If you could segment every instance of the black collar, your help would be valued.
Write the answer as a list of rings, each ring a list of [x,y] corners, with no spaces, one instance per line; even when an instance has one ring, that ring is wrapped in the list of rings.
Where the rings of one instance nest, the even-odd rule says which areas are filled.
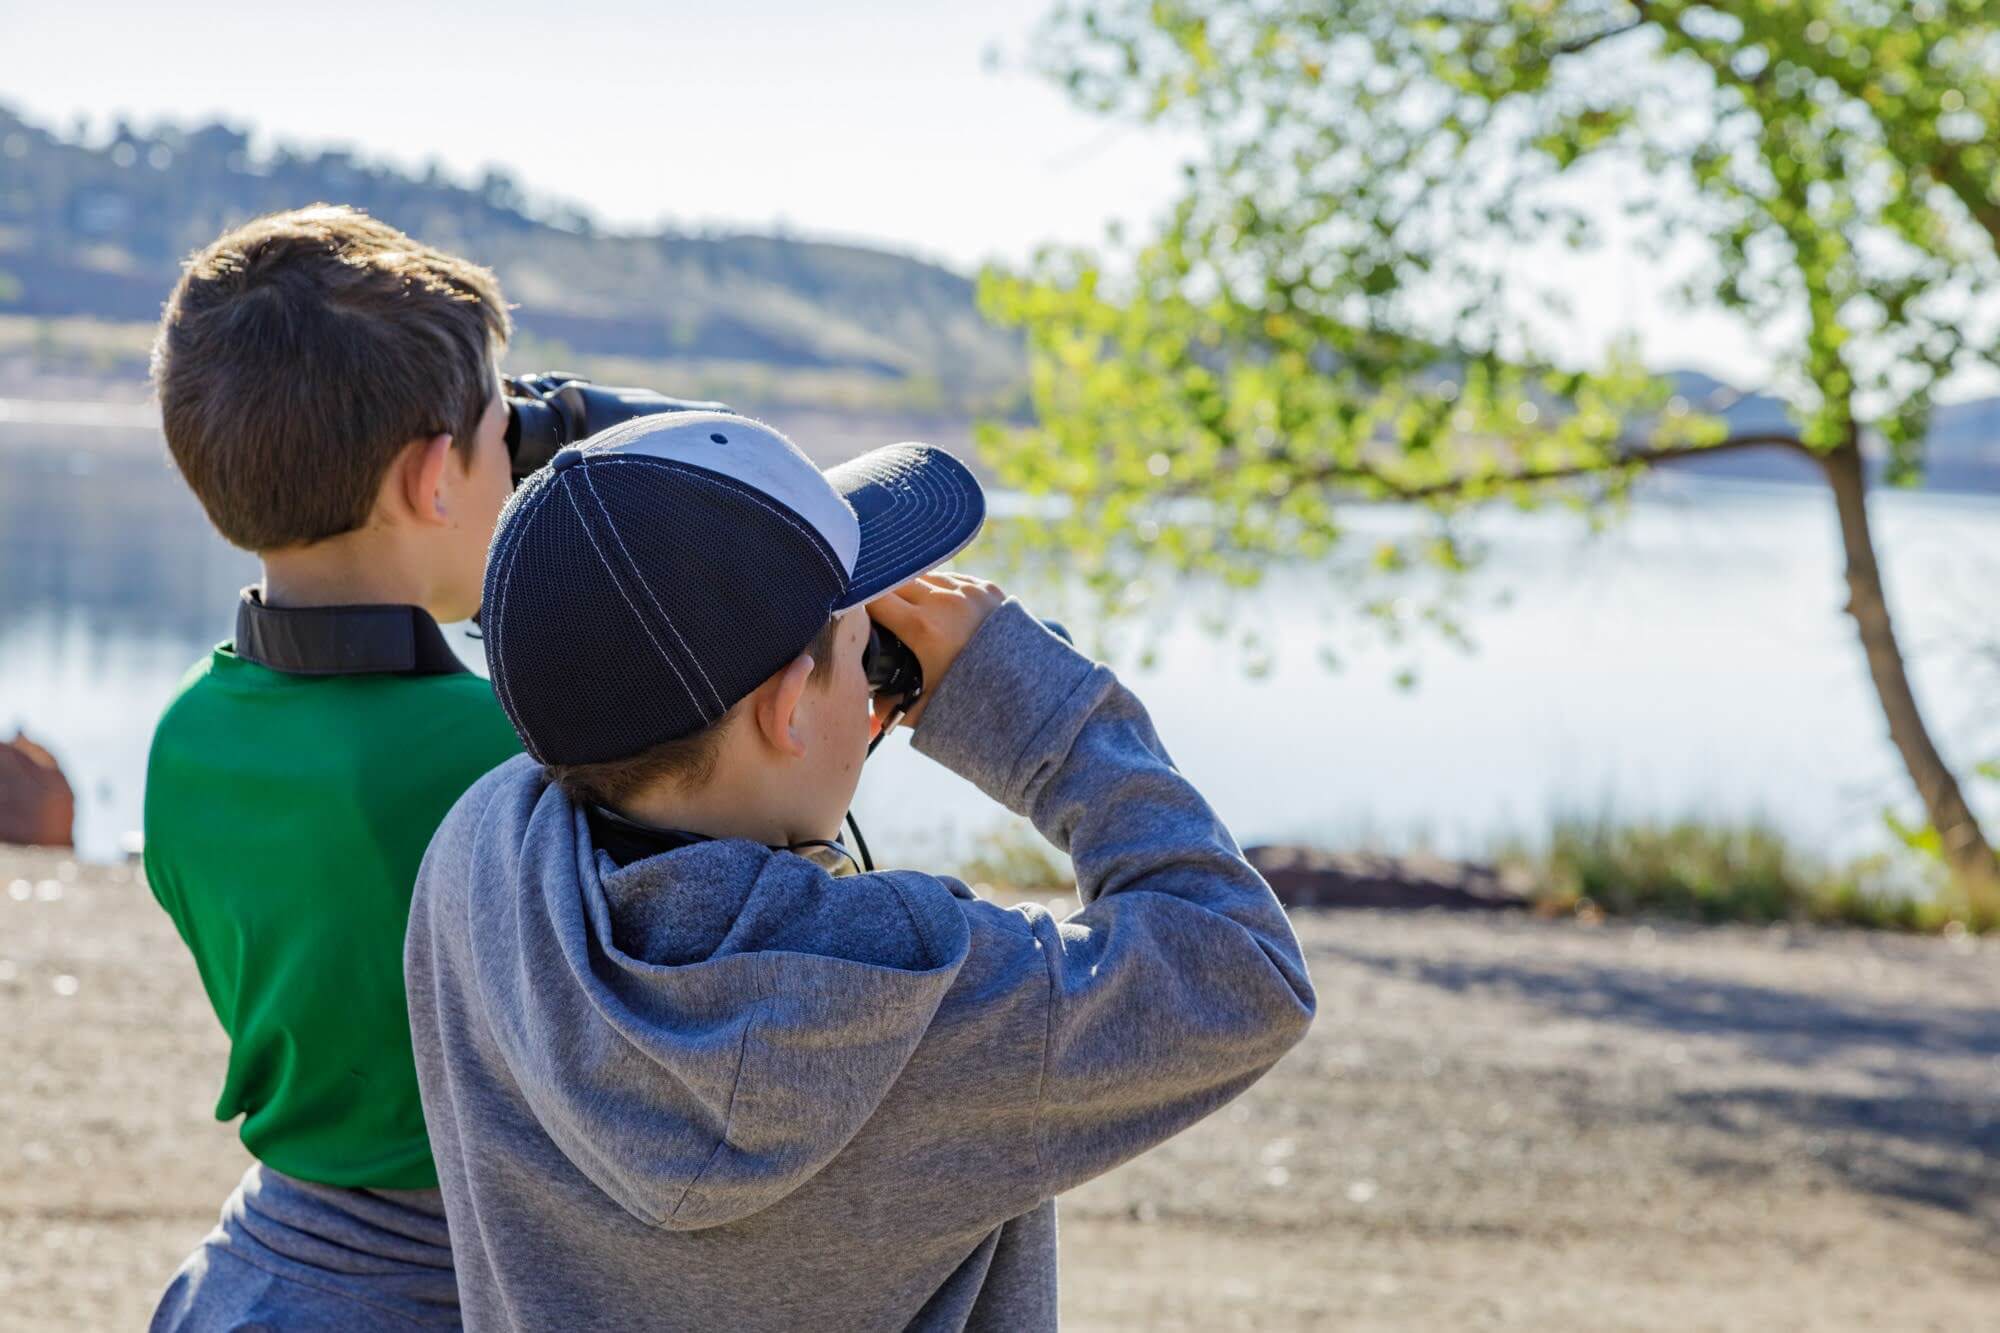
[[[585,803],[584,810],[594,845],[608,853],[617,866],[623,867],[660,853],[713,840],[705,835],[657,827],[627,818],[595,803]]]
[[[594,847],[606,852],[619,868],[662,853],[719,839],[703,834],[651,825],[625,816],[595,803],[582,803]],[[824,840],[811,840],[787,846],[769,846],[768,850],[796,854],[835,874],[863,871],[865,865],[840,843]],[[873,869],[871,861],[865,868]]]
[[[233,650],[237,656],[282,673],[302,675],[336,675],[382,673],[449,674],[467,671],[433,618],[419,607],[404,605],[372,605],[296,608],[269,607],[263,603],[260,588],[245,588],[239,604]]]

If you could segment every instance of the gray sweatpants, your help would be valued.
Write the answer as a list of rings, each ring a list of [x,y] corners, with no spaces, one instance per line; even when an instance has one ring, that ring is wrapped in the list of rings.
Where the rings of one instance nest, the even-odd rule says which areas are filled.
[[[441,1197],[437,1190],[379,1191],[340,1188],[301,1181],[254,1163],[224,1205],[218,1224],[175,1274],[152,1317],[151,1333],[218,1333],[261,1330],[306,1333],[460,1327],[458,1300]]]

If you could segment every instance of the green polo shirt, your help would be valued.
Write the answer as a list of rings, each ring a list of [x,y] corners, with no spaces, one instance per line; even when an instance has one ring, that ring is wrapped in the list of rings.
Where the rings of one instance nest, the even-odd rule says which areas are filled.
[[[522,748],[486,680],[463,671],[290,675],[246,659],[225,643],[192,670],[161,720],[152,744],[146,780],[144,864],[149,883],[195,958],[208,997],[231,1043],[215,1115],[224,1122],[241,1114],[240,1139],[258,1160],[299,1179],[339,1186],[398,1189],[436,1186],[413,1062],[402,971],[403,946],[414,877],[436,826],[469,784]]]

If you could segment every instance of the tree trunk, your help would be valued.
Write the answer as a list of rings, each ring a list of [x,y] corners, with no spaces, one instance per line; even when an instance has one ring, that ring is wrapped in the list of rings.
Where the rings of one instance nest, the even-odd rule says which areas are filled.
[[[1919,710],[1894,633],[1866,510],[1866,478],[1858,439],[1852,433],[1846,443],[1819,458],[1835,499],[1845,554],[1849,597],[1845,608],[1857,626],[1871,676],[1894,743],[1921,798],[1952,877],[1971,903],[1986,908],[2000,907],[2000,862],[1964,797],[1957,780],[1937,750]]]

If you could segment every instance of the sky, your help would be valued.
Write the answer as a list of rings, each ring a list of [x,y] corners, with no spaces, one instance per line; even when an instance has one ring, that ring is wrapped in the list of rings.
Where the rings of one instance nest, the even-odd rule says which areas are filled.
[[[432,160],[464,180],[498,164],[534,194],[578,204],[614,229],[721,226],[863,241],[970,270],[989,260],[1022,262],[1041,244],[1097,242],[1113,220],[1140,227],[1174,198],[1187,141],[1087,114],[1024,64],[1028,37],[1053,0],[999,0],[973,5],[882,0],[851,7],[773,0],[717,5],[591,0],[531,5],[512,0],[477,5],[349,0],[337,7],[189,0],[91,3],[87,25],[76,7],[0,0],[8,57],[0,71],[0,101],[55,130],[84,119],[100,139],[120,115],[137,122],[226,120],[256,133],[258,145],[349,146],[369,158],[417,168]],[[1666,296],[1673,276],[1624,246],[1550,261],[1574,266],[1575,317],[1553,339],[1572,359],[1588,359],[1622,331],[1634,332],[1651,366],[1700,369],[1747,388],[1766,377],[1771,352],[1735,321],[1679,311]]]

